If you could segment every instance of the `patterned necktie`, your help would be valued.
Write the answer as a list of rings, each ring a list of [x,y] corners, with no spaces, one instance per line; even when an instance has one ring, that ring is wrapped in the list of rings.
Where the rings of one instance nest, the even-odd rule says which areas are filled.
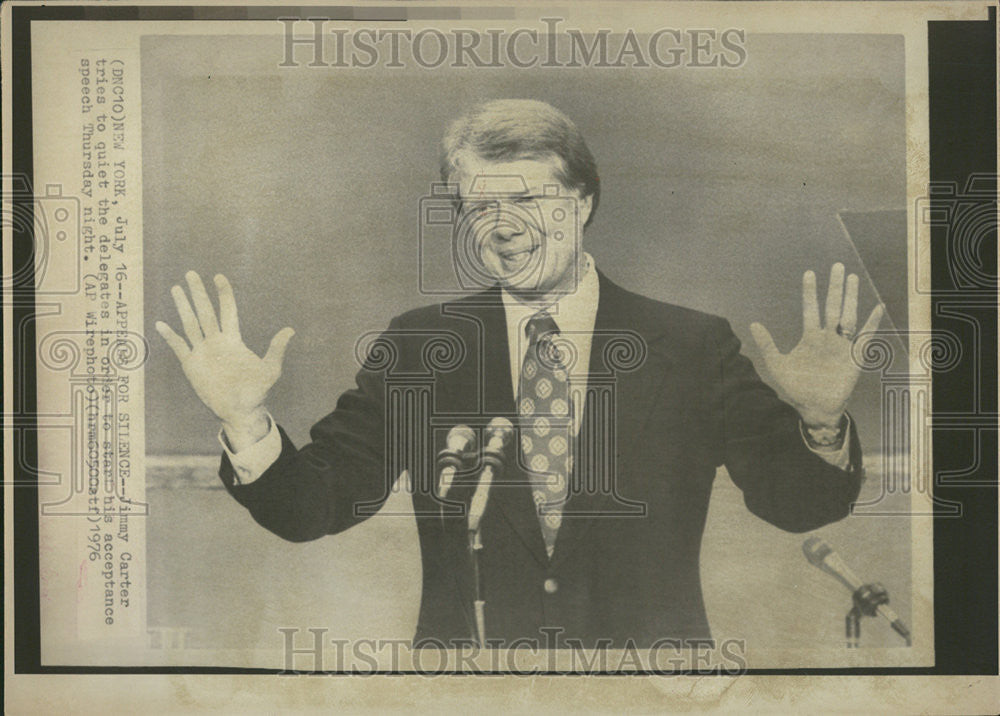
[[[551,316],[544,310],[531,318],[526,327],[529,345],[522,364],[519,383],[518,411],[520,418],[520,464],[530,478],[546,550],[551,558],[562,518],[562,510],[568,491],[572,433],[571,427],[572,407],[569,389],[567,357],[552,340],[560,331]]]

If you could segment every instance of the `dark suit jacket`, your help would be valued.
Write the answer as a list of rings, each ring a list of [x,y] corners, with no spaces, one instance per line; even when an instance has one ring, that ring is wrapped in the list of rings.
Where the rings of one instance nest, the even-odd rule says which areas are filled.
[[[841,472],[810,451],[801,438],[798,414],[759,378],[726,320],[635,295],[600,275],[600,295],[590,364],[589,385],[568,501],[552,559],[547,558],[528,481],[514,461],[493,487],[482,525],[487,632],[490,639],[536,639],[543,648],[554,635],[592,646],[600,644],[649,646],[659,639],[710,639],[700,586],[699,552],[715,470],[724,464],[752,512],[786,531],[809,531],[846,516],[861,487],[860,447],[855,433],[850,434],[851,468]],[[282,430],[282,455],[259,479],[247,485],[234,484],[234,470],[224,455],[220,473],[226,487],[260,524],[287,540],[304,541],[345,530],[375,513],[402,469],[410,470],[423,564],[422,602],[415,640],[468,640],[472,634],[473,585],[466,539],[462,485],[454,491],[457,503],[444,505],[434,498],[435,457],[449,428],[461,422],[480,427],[499,414],[518,421],[510,377],[505,316],[498,288],[452,302],[418,309],[397,317],[369,349],[355,388],[342,394],[334,411],[311,428],[311,443],[297,450]]]

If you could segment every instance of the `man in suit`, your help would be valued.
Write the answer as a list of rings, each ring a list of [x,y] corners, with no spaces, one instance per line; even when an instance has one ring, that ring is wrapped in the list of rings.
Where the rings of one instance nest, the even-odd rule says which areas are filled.
[[[334,411],[312,427],[310,444],[297,449],[263,405],[278,376],[292,329],[279,331],[263,359],[245,347],[240,336],[235,301],[229,281],[218,275],[219,318],[198,275],[187,274],[191,301],[178,285],[172,290],[187,342],[161,321],[156,328],[173,349],[197,394],[222,422],[222,482],[263,527],[296,542],[346,530],[376,512],[399,474],[409,473],[422,553],[423,589],[415,643],[454,644],[476,635],[467,529],[468,500],[482,465],[476,453],[444,500],[433,461],[450,427],[468,423],[481,437],[491,417],[507,417],[516,427],[481,520],[481,572],[485,579],[486,636],[494,647],[519,642],[649,647],[660,641],[710,639],[700,586],[699,552],[715,470],[724,464],[752,512],[787,531],[808,531],[844,517],[859,492],[862,475],[859,439],[844,408],[860,372],[850,356],[856,331],[858,279],[834,265],[822,321],[812,272],[803,276],[803,338],[789,354],[780,354],[763,325],[750,327],[786,403],[760,379],[725,320],[637,295],[609,281],[582,247],[584,228],[593,218],[601,194],[596,164],[575,124],[542,101],[498,100],[477,107],[451,125],[443,143],[441,177],[456,188],[457,265],[492,284],[466,297],[402,314],[369,346],[354,388],[342,394]],[[876,306],[860,333],[873,330],[882,316]]]

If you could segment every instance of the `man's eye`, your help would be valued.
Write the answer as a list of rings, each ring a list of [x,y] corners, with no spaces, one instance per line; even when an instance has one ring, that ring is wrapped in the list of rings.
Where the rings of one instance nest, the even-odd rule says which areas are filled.
[[[522,205],[532,203],[536,201],[536,197],[530,196],[524,197],[519,197],[515,199],[515,203]]]

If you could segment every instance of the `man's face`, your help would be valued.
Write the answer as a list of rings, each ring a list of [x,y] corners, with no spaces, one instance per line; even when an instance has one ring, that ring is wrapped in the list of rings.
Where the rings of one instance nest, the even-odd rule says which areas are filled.
[[[558,159],[537,160],[533,159],[492,162],[471,154],[464,156],[458,180],[462,205],[459,228],[465,238],[460,240],[459,249],[475,253],[470,258],[491,277],[496,279],[513,294],[526,300],[550,298],[555,294],[574,290],[582,265],[582,230],[591,209],[591,198],[581,199],[578,191],[566,189],[557,177]]]

